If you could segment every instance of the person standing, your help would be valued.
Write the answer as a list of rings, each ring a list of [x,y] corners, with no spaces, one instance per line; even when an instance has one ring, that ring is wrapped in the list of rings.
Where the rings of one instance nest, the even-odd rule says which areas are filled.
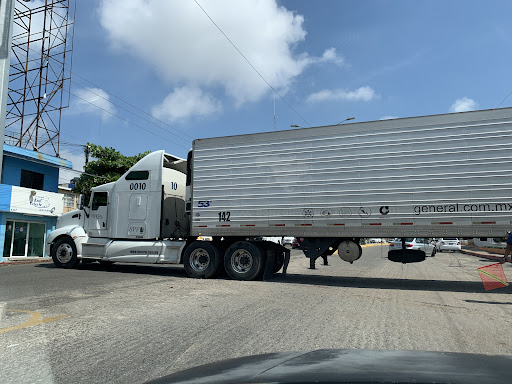
[[[510,231],[507,232],[508,235],[506,241],[507,246],[506,247],[503,259],[502,258],[499,262],[500,264],[504,264],[506,262],[512,262],[510,255],[512,252],[512,232]]]

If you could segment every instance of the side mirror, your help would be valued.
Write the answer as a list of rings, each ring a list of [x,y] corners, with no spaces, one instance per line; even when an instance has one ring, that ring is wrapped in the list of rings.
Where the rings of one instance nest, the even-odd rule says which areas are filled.
[[[80,210],[83,210],[84,202],[84,196],[81,194],[80,193],[78,200],[78,206],[76,207]]]

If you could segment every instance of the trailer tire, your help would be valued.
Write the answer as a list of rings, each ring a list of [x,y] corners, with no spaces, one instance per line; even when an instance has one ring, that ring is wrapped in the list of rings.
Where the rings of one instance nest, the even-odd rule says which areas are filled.
[[[80,261],[77,256],[77,250],[73,240],[69,237],[62,237],[56,241],[52,248],[51,254],[54,264],[58,267],[64,268],[68,269],[77,267]]]
[[[263,272],[265,265],[265,261],[263,249],[254,243],[243,241],[238,241],[230,246],[226,251],[224,258],[224,266],[227,273],[232,279],[246,281],[256,279]]]
[[[218,273],[222,264],[220,252],[216,246],[210,242],[206,241],[195,241],[187,247],[183,256],[183,262],[185,270],[189,277],[198,278],[212,278]]]

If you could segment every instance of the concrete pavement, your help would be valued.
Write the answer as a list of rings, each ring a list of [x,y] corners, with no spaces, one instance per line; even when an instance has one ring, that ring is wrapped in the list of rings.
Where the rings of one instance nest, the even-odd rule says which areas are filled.
[[[47,263],[0,268],[0,301],[8,302],[7,323],[2,329],[25,323],[37,312],[43,322],[22,328],[0,333],[0,354],[2,383],[54,382],[59,383],[139,383],[183,369],[222,359],[268,352],[313,350],[322,348],[399,349],[507,354],[512,352],[512,333],[499,331],[512,315],[511,287],[485,292],[476,269],[486,264],[486,260],[459,253],[441,253],[421,263],[404,265],[386,260],[387,246],[365,247],[363,257],[351,265],[331,256],[328,267],[317,262],[317,270],[309,270],[308,260],[294,250],[287,277],[277,276],[273,282],[243,282],[224,279],[204,280],[188,279],[180,266],[115,265],[108,269],[92,263],[75,270],[58,269]],[[512,266],[505,265],[505,271],[511,278]]]

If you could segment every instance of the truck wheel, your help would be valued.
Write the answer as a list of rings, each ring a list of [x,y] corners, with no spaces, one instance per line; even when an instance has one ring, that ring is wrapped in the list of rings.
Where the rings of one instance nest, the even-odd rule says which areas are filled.
[[[224,266],[226,271],[230,277],[236,280],[252,280],[258,277],[262,272],[264,268],[264,259],[263,252],[258,246],[253,243],[244,241],[240,241],[231,245],[227,250],[224,257]]]
[[[213,277],[218,273],[221,266],[221,257],[217,247],[210,242],[206,241],[196,241],[187,247],[183,256],[183,262],[185,270],[190,277],[199,278],[209,278]]]
[[[52,257],[53,261],[56,266],[69,269],[77,267],[80,261],[77,256],[77,251],[76,246],[71,238],[67,237],[63,237],[57,241],[54,245],[52,249]]]

